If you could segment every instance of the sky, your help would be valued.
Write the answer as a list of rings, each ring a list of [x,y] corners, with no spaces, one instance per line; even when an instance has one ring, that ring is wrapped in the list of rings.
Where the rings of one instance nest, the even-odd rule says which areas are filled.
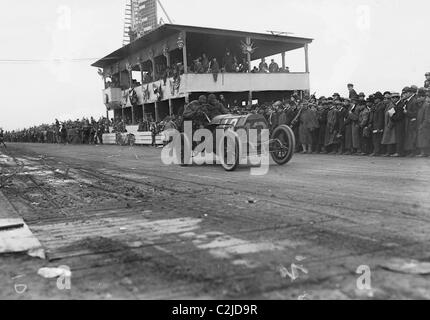
[[[376,91],[399,91],[406,85],[423,85],[425,72],[430,71],[430,43],[427,36],[430,1],[413,0],[248,0],[161,0],[174,23],[181,24],[261,32],[271,30],[291,32],[293,36],[301,36],[315,39],[309,48],[311,92],[319,95],[330,95],[336,92],[347,96],[347,83],[354,83],[358,92],[372,93]],[[122,41],[125,0],[23,0],[19,1],[3,0],[0,15],[0,126],[6,130],[19,129],[44,123],[51,123],[56,119],[63,120],[94,116],[98,118],[106,113],[102,98],[103,83],[92,63],[120,47]],[[287,55],[287,64],[292,71],[304,71],[304,50],[297,50]]]

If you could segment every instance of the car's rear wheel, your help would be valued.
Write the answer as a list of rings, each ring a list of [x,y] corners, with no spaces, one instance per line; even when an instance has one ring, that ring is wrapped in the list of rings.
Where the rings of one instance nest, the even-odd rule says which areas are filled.
[[[273,161],[279,165],[284,165],[289,162],[292,158],[294,154],[295,146],[295,138],[294,133],[291,128],[285,125],[281,125],[274,130],[272,134],[270,146],[270,151]]]

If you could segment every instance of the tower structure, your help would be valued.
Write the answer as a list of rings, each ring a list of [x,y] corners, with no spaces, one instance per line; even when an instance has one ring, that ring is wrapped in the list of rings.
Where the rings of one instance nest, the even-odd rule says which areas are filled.
[[[147,33],[153,30],[158,26],[157,11],[157,0],[127,0],[125,12],[124,26],[123,47],[136,39],[141,37]]]

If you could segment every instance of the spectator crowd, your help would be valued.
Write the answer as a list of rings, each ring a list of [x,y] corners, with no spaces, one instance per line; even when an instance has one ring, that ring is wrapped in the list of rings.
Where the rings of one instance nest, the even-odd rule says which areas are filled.
[[[341,97],[337,92],[331,97],[318,97],[314,95],[301,99],[297,93],[293,94],[291,98],[266,104],[243,107],[233,107],[232,113],[244,114],[249,113],[256,113],[264,115],[272,130],[280,125],[287,125],[293,128],[298,143],[296,152],[309,153],[322,153],[352,155],[363,155],[393,157],[430,157],[430,73],[427,73],[424,87],[419,88],[414,85],[405,88],[400,92],[387,91],[383,93],[379,91],[368,96],[363,93],[357,94],[352,84],[348,85],[349,97]]]
[[[426,73],[424,87],[419,88],[414,85],[405,88],[400,92],[387,91],[383,93],[379,91],[367,96],[363,93],[357,94],[352,83],[348,85],[349,97],[342,97],[336,92],[331,97],[301,96],[296,91],[287,99],[252,105],[242,106],[236,100],[229,104],[221,94],[218,100],[212,93],[208,99],[204,96],[186,106],[177,116],[168,116],[159,123],[151,119],[140,119],[138,123],[138,132],[152,132],[154,145],[156,135],[165,130],[180,129],[187,113],[193,113],[193,105],[202,104],[213,107],[216,113],[228,113],[237,115],[260,114],[266,118],[271,130],[281,125],[289,125],[296,135],[297,147],[296,152],[397,157],[430,157],[430,73]],[[103,144],[103,133],[126,133],[126,121],[122,119],[110,120],[101,117],[98,121],[85,118],[81,120],[63,122],[61,125],[57,119],[53,125],[43,125],[22,130],[2,133],[5,142],[18,142]]]

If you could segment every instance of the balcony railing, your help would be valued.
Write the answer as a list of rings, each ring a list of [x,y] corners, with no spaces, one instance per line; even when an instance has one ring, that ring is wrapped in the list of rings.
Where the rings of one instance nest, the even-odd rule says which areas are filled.
[[[188,92],[232,92],[255,91],[275,91],[298,90],[309,90],[309,73],[219,73],[216,82],[212,74],[185,74],[184,77],[185,86]]]
[[[140,105],[184,97],[186,93],[201,92],[240,92],[251,91],[255,92],[264,91],[280,91],[309,90],[309,73],[218,73],[216,81],[213,74],[197,74],[189,73],[181,76],[179,81],[171,78],[154,82],[137,87],[132,90],[122,90],[118,88],[109,88],[103,91],[105,104],[112,109],[124,106],[131,107],[133,98],[136,105]]]

